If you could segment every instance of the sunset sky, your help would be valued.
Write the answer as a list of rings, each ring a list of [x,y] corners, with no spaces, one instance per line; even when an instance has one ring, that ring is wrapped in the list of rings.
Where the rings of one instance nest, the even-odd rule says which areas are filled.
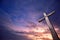
[[[47,15],[48,14],[53,11],[55,11],[55,13],[49,17],[50,21],[54,27],[60,39],[60,0],[0,0],[0,30],[1,28],[0,34],[1,40],[52,40],[53,39],[49,29],[45,21],[45,20],[39,23],[38,20],[43,17],[45,17],[43,15],[44,11]]]

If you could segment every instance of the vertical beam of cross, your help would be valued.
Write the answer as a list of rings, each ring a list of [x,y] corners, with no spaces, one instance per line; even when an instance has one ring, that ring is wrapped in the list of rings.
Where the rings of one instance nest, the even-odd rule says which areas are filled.
[[[42,20],[46,19],[45,20],[48,26],[50,31],[53,38],[53,40],[59,40],[58,36],[53,26],[50,22],[48,16],[50,16],[50,14],[52,15],[54,13],[51,13],[47,15],[48,14],[44,13],[44,17],[42,18],[40,18],[42,19],[38,22],[42,22],[41,21]]]

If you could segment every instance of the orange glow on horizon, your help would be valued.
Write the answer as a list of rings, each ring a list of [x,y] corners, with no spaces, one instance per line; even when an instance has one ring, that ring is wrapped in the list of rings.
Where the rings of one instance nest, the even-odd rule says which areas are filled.
[[[52,40],[52,37],[50,33],[45,33],[47,34],[43,33],[47,31],[43,28],[38,27],[38,28],[33,29],[34,33],[35,32],[32,36],[32,34],[26,35],[33,40],[42,40],[47,39]]]
[[[52,37],[48,27],[45,25],[38,25],[34,28],[27,27],[25,28],[20,28],[22,27],[18,28],[20,27],[11,28],[19,32],[21,31],[22,32],[26,32],[26,34],[21,34],[23,35],[30,39],[35,40],[52,40]],[[55,28],[55,29],[59,35],[58,35],[60,39],[60,34],[58,33],[60,33],[58,28]],[[17,35],[18,35],[18,34],[17,33]]]

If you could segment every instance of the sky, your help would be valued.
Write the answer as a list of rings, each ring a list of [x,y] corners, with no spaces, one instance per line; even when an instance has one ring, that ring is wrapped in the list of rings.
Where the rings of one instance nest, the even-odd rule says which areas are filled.
[[[1,31],[0,36],[1,34],[0,38],[1,36],[1,40],[37,40],[35,39],[40,40],[52,40],[52,37],[49,29],[45,21],[45,20],[39,23],[38,20],[43,17],[45,17],[43,15],[44,11],[47,15],[48,14],[53,11],[55,11],[54,14],[49,17],[50,21],[53,25],[60,39],[60,0],[0,0],[0,27]],[[37,39],[38,38],[40,39]]]

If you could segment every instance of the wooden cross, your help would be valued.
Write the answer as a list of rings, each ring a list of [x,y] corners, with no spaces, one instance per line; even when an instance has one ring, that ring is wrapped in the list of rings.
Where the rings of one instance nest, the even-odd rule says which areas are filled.
[[[52,11],[51,13],[47,15],[48,14],[44,13],[44,17],[39,20],[40,23],[42,20],[43,22],[44,18],[48,26],[50,31],[53,38],[53,40],[60,40],[53,26],[50,22],[48,17],[52,15],[55,11]]]

